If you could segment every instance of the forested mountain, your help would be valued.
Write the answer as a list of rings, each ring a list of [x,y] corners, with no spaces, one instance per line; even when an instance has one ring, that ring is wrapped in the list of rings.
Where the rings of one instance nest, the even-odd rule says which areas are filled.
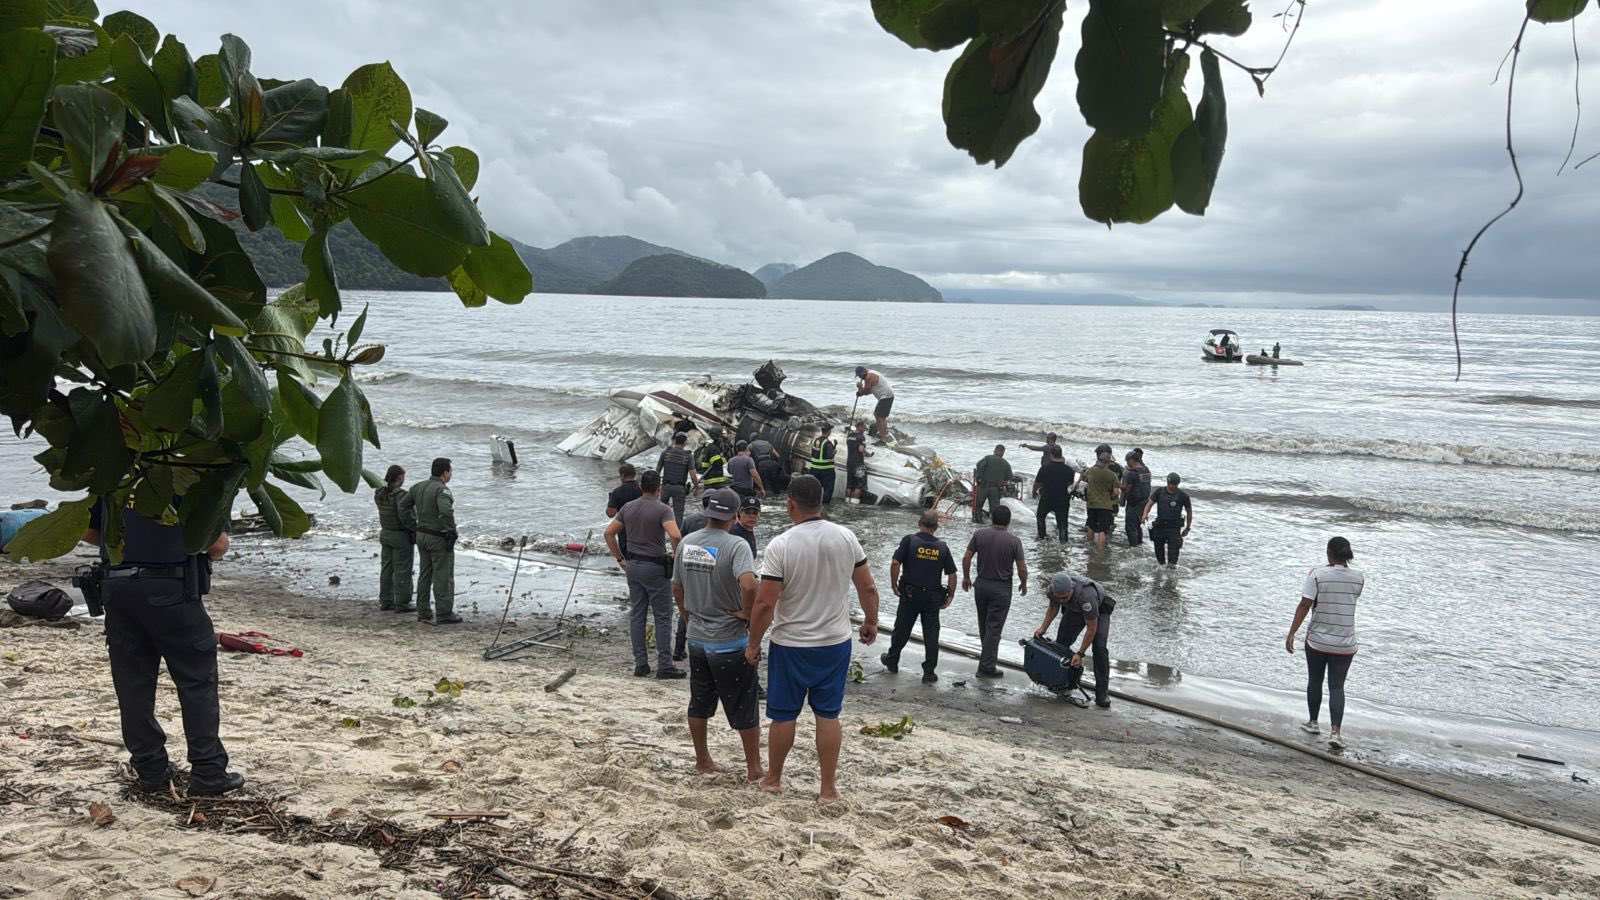
[[[596,287],[592,293],[625,296],[761,298],[766,297],[766,288],[758,279],[743,270],[679,254],[661,254],[640,259],[632,263],[615,278]]]

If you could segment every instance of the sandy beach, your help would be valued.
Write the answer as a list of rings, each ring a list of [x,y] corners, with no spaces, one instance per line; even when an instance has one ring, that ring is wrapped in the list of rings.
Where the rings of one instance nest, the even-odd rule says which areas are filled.
[[[481,659],[497,621],[484,615],[454,629],[434,628],[366,605],[311,599],[231,573],[227,565],[208,605],[220,630],[260,630],[304,650],[304,657],[222,654],[223,736],[235,767],[251,780],[246,802],[199,805],[132,794],[117,774],[123,753],[100,623],[0,628],[0,706],[5,746],[0,762],[0,897],[650,896],[709,897],[1139,897],[1600,896],[1600,852],[1212,728],[1122,703],[1109,712],[1060,709],[1065,727],[1002,721],[976,687],[945,683],[927,692],[912,677],[875,675],[847,695],[840,785],[846,802],[819,808],[810,727],[804,721],[782,797],[766,795],[735,775],[697,776],[684,722],[685,683],[631,678],[625,631],[588,621],[565,652],[535,650],[502,662]],[[181,721],[171,685],[163,683],[158,706],[176,762],[182,763]],[[859,728],[911,715],[916,729],[902,740],[863,736]],[[0,568],[0,584],[42,574],[61,583],[67,564]],[[722,763],[739,762],[737,737],[714,719],[711,745]],[[449,825],[428,812],[502,810],[506,818]],[[554,693],[541,688],[570,665],[578,674]],[[90,804],[105,804],[115,820],[96,826]],[[513,638],[543,626],[524,620]]]

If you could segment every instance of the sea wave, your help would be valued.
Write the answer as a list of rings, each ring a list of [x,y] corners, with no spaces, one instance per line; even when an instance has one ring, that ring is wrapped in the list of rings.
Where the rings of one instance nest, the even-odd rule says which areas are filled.
[[[1185,489],[1195,500],[1242,503],[1248,505],[1290,508],[1310,508],[1356,515],[1375,514],[1439,521],[1471,522],[1572,533],[1600,534],[1600,517],[1573,512],[1556,512],[1544,507],[1520,507],[1515,505],[1471,506],[1430,501],[1412,501],[1333,495],[1260,492],[1235,492],[1189,487]]]
[[[440,386],[456,389],[468,388],[492,391],[513,391],[526,398],[535,399],[539,397],[562,398],[603,399],[608,396],[608,390],[600,387],[578,386],[534,386],[508,382],[466,377],[445,377],[401,371],[378,373],[362,373],[355,376],[358,382],[373,384],[398,383],[414,383],[419,385]]]
[[[1564,398],[1525,394],[1484,394],[1460,398],[1464,402],[1486,405],[1502,405],[1591,409],[1600,409],[1600,399]]]
[[[1144,430],[1085,426],[1075,423],[1060,424],[1026,418],[969,414],[937,415],[896,413],[895,422],[952,426],[982,426],[1034,438],[1048,431],[1057,432],[1063,445],[1092,445],[1103,441],[1118,447],[1192,448],[1292,455],[1362,457],[1452,465],[1476,465],[1561,470],[1591,473],[1600,472],[1600,454],[1559,451],[1545,451],[1445,443],[1429,443],[1382,439],[1345,438],[1311,435],[1257,434],[1233,431]]]

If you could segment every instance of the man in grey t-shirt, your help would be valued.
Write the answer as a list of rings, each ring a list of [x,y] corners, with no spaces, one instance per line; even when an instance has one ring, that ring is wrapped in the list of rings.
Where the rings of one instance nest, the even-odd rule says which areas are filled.
[[[756,590],[753,553],[747,540],[729,533],[729,527],[741,507],[738,494],[728,488],[710,492],[705,511],[707,526],[679,543],[673,573],[673,594],[681,615],[688,620],[690,679],[688,725],[696,755],[696,770],[703,773],[728,771],[712,759],[707,744],[707,726],[720,701],[730,726],[739,733],[744,748],[747,780],[758,781],[765,775],[760,763],[760,741],[756,668],[745,657]]]
[[[991,509],[992,527],[977,529],[971,538],[962,562],[964,591],[973,591],[972,564],[976,556],[979,565],[974,596],[980,633],[981,650],[977,673],[978,678],[999,678],[1004,675],[996,666],[1000,638],[1009,612],[1013,589],[1012,576],[1013,566],[1020,586],[1020,593],[1025,596],[1027,588],[1027,570],[1021,540],[1008,531],[1012,510],[1003,504]]]
[[[646,642],[646,620],[653,615],[659,664],[658,679],[686,678],[686,673],[672,665],[672,602],[668,571],[671,561],[665,540],[670,536],[675,546],[682,538],[671,508],[659,500],[660,478],[655,471],[646,471],[638,480],[643,495],[624,504],[606,528],[604,536],[611,553],[626,574],[630,595],[630,630],[636,677],[650,675]],[[625,552],[619,541],[619,536],[625,529],[628,537]]]
[[[766,492],[755,461],[746,442],[740,441],[737,446],[736,455],[729,461],[727,470],[732,482],[732,487],[741,497],[756,496],[765,496]]]

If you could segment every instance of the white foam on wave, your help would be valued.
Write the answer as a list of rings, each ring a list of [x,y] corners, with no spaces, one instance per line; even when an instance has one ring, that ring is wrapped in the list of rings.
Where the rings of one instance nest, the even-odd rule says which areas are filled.
[[[1600,455],[1574,452],[1531,450],[1444,443],[1435,444],[1384,439],[1342,438],[1310,435],[1257,434],[1232,431],[1199,432],[1186,430],[1160,431],[1094,427],[1074,423],[1054,424],[1041,420],[1002,416],[897,414],[894,418],[901,422],[941,425],[981,425],[1036,437],[1047,431],[1057,432],[1063,444],[1093,444],[1104,441],[1119,447],[1203,448],[1216,450],[1309,455],[1368,457],[1449,465],[1485,465],[1600,473]]]

